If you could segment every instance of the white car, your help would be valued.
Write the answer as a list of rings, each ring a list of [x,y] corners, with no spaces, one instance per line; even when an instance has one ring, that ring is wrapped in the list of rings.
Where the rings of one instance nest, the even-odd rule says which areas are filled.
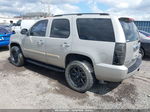
[[[21,30],[25,28],[26,29],[31,29],[29,28],[39,20],[37,20],[31,19],[33,20],[29,19],[25,19],[27,20],[18,20],[18,22],[13,25],[11,29],[13,29],[11,30],[16,32],[16,33],[21,31]]]
[[[116,82],[119,82],[127,78],[132,75],[134,75],[137,70],[139,70],[141,62],[141,56],[139,53],[140,44],[138,31],[132,19],[122,17],[120,18],[103,13],[93,14],[86,14],[82,13],[78,14],[58,15],[50,18],[40,20],[36,23],[29,29],[22,29],[21,34],[23,35],[14,35],[11,37],[10,48],[10,62],[16,66],[20,66],[24,65],[24,62],[29,62],[43,67],[52,69],[58,71],[65,71],[66,80],[69,86],[73,89],[79,92],[84,92],[88,90],[94,85],[95,79],[100,80]]]

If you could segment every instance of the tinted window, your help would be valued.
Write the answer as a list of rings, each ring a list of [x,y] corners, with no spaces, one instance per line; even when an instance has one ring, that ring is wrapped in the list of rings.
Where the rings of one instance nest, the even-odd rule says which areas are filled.
[[[90,18],[84,18],[82,19],[77,19],[77,27],[80,40],[81,39],[87,40],[102,41],[114,42],[115,40],[113,28],[112,23],[110,19]]]
[[[46,32],[48,20],[43,20],[38,22],[31,28],[30,35],[33,36],[45,36],[46,34]]]
[[[131,21],[126,21],[120,20],[120,22],[123,28],[125,35],[126,39],[128,42],[138,40],[139,36],[138,30],[134,23]]]
[[[69,20],[65,19],[54,19],[52,23],[52,25],[50,37],[61,38],[68,38],[70,34],[70,25]]]
[[[22,20],[18,20],[17,23],[14,23],[14,26],[21,26],[21,24]]]

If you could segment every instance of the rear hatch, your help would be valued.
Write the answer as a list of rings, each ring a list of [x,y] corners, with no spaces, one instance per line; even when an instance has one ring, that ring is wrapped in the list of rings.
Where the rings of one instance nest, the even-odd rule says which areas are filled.
[[[125,62],[125,66],[129,67],[133,65],[138,57],[139,55],[140,42],[139,39],[139,34],[138,30],[133,21],[133,19],[127,18],[120,18],[119,20],[121,24],[125,35],[126,41],[126,51]]]

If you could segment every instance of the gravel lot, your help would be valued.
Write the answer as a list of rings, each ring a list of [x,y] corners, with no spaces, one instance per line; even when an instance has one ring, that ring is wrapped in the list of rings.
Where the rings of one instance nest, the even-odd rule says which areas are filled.
[[[93,89],[83,94],[75,92],[68,87],[65,80],[64,74],[48,70],[34,65],[28,64],[24,67],[20,67],[18,68],[9,63],[8,59],[9,57],[9,52],[7,48],[0,48],[0,109],[15,109],[13,108],[21,109],[19,108],[28,109],[48,109],[50,108],[57,109],[110,109],[115,108],[120,109],[128,109],[126,108],[132,109],[136,108],[141,109],[146,109],[150,108],[150,58],[146,58],[143,62],[141,69],[136,75],[125,80],[121,83],[113,83],[101,84],[97,83],[93,88]]]

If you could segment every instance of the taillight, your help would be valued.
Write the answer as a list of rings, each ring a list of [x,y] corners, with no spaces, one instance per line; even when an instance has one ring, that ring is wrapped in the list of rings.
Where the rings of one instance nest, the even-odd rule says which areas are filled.
[[[115,65],[123,65],[125,60],[126,50],[126,44],[124,43],[116,43],[114,52],[113,63]]]
[[[133,18],[119,18],[120,21],[131,22],[135,21],[134,20]]]

